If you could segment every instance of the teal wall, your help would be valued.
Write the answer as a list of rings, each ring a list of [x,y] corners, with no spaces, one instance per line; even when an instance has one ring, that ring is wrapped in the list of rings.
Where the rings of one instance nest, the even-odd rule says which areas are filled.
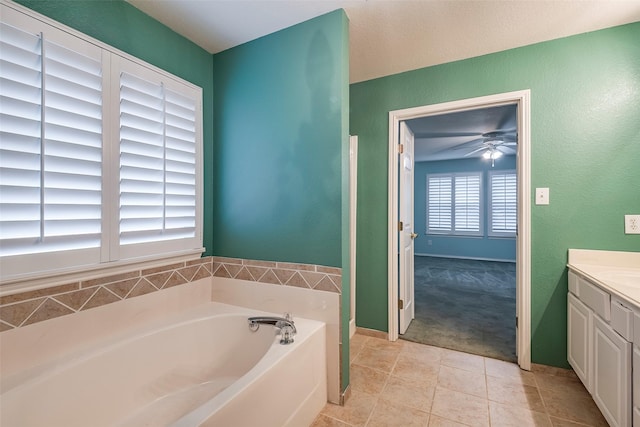
[[[532,266],[531,293],[532,362],[566,367],[566,336],[567,248],[640,251],[640,235],[623,235],[623,214],[640,213],[640,45],[640,22],[627,25],[399,74],[351,85],[350,104],[350,133],[359,136],[357,295],[357,326],[387,331],[387,251],[388,111],[523,89],[531,89],[531,187],[550,187],[550,206],[535,206],[531,195]]]
[[[213,227],[216,231],[214,253],[221,256],[318,264],[342,267],[342,152],[348,132],[344,117],[347,112],[348,93],[345,75],[345,16],[342,10],[328,14],[214,55],[214,110],[216,155],[214,180],[217,184],[214,199]]]
[[[213,170],[210,166],[213,162],[213,84],[212,80],[213,68],[212,55],[196,45],[124,1],[118,0],[62,0],[50,1],[18,0],[17,2],[40,13],[158,67],[203,88],[203,150],[204,176],[204,222],[203,237],[208,256],[212,254],[213,240],[212,211],[213,193]]]
[[[449,256],[467,258],[516,261],[516,245],[515,238],[490,237],[486,236],[489,229],[488,219],[489,172],[493,170],[516,170],[516,156],[503,156],[495,161],[494,167],[491,166],[491,162],[482,158],[472,158],[453,160],[417,162],[414,169],[414,230],[419,236],[414,242],[415,253],[420,255]],[[435,234],[426,235],[426,175],[434,173],[458,173],[460,172],[482,172],[483,222],[484,237],[447,236]],[[431,240],[431,245],[427,244]]]
[[[217,184],[214,199],[213,227],[215,231],[214,255],[263,260],[309,263],[343,268],[343,286],[341,322],[348,332],[349,309],[349,198],[348,175],[349,160],[348,133],[349,93],[348,78],[348,21],[344,11],[338,10],[214,55],[214,135],[216,151],[214,180]],[[343,388],[348,384],[348,333],[343,334]]]

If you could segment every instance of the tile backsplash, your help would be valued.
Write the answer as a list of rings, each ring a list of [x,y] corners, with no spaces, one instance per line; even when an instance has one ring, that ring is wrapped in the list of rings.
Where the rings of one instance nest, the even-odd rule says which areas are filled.
[[[268,261],[263,261],[221,257],[213,257],[213,276],[238,279],[272,284],[298,287],[332,292],[341,293],[342,283],[341,274],[343,269],[334,267],[327,267],[318,265]]]
[[[81,281],[30,291],[0,297],[0,332],[23,326],[101,306],[180,285],[188,284],[212,275],[212,257],[206,257],[195,260],[170,264],[163,266],[129,272]]]
[[[205,257],[197,260],[175,263],[153,268],[134,271],[39,289],[0,297],[0,332],[67,315],[180,285],[184,285],[209,277],[219,277],[232,278],[249,281],[341,293],[341,269],[317,265],[218,257]]]

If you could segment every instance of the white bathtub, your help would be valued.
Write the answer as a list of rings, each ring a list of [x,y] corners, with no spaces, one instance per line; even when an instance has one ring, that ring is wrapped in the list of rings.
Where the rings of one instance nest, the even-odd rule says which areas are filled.
[[[38,426],[56,427],[93,426],[231,426],[235,427],[274,426],[305,426],[310,424],[327,400],[325,338],[325,324],[293,316],[298,333],[293,344],[281,345],[273,327],[263,324],[255,334],[248,329],[247,317],[266,313],[218,303],[208,303],[165,320],[112,337],[99,346],[2,379],[2,393],[0,397],[0,425],[9,427]]]

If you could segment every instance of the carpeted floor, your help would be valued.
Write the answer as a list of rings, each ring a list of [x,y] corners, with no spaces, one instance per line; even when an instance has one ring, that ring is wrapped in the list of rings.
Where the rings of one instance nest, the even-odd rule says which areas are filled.
[[[415,256],[415,317],[402,339],[509,361],[516,361],[515,350],[516,346],[515,337],[516,274],[515,263],[456,259]]]

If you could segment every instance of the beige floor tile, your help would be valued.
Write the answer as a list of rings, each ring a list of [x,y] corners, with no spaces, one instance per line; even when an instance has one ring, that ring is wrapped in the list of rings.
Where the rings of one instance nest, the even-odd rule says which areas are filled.
[[[584,427],[588,425],[580,423],[579,423],[551,416],[550,417],[551,422],[554,427]]]
[[[352,390],[351,396],[346,402],[344,406],[329,404],[323,408],[322,413],[327,416],[357,427],[365,425],[375,405],[377,399],[376,396],[363,392],[355,390]]]
[[[539,388],[556,390],[578,396],[586,397],[590,395],[578,377],[552,375],[541,373],[535,373],[536,382]]]
[[[534,411],[545,412],[545,407],[537,387],[515,383],[508,379],[487,376],[487,390],[489,400],[500,403],[520,407]]]
[[[391,372],[400,352],[400,348],[376,348],[365,345],[355,359],[353,359],[353,363],[386,372]]]
[[[351,425],[343,422],[339,420],[329,417],[323,414],[319,414],[310,427],[351,427]]]
[[[447,389],[460,392],[465,393],[484,398],[487,398],[486,378],[484,374],[472,372],[443,365],[440,368],[438,376],[438,385]]]
[[[435,385],[437,382],[438,373],[441,365],[437,362],[430,362],[424,361],[419,358],[415,358],[413,355],[405,353],[401,353],[398,357],[392,373],[394,375],[407,378],[419,378],[425,383]]]
[[[425,386],[421,384],[417,384],[405,378],[398,377],[391,375],[379,397],[392,403],[404,405],[409,407],[427,412],[431,410],[435,386]]]
[[[429,427],[467,427],[467,425],[463,424],[450,420],[431,414],[429,422]]]
[[[386,339],[377,338],[373,337],[369,337],[369,340],[366,341],[365,346],[381,350],[386,350],[390,349],[397,350],[401,350],[404,344],[404,341],[400,340],[393,342]]]
[[[485,358],[485,366],[486,374],[490,376],[509,379],[516,383],[525,385],[536,386],[536,383],[534,373],[520,369],[518,365],[514,363],[493,359]]]
[[[427,362],[439,362],[442,357],[443,350],[440,348],[408,341],[405,341],[402,349],[401,354],[407,354],[411,355],[415,358]]]
[[[356,333],[351,337],[350,342],[350,363],[354,360],[364,347],[365,345],[371,338],[367,336]]]
[[[471,426],[489,426],[488,400],[478,397],[446,389],[438,386],[435,391],[431,412],[434,415]]]
[[[541,388],[539,390],[548,414],[555,417],[599,427],[599,426],[606,427],[607,423],[591,397],[589,396],[585,397],[581,394],[577,396],[566,390],[560,389],[547,389]]]
[[[380,399],[376,405],[366,426],[369,427],[427,427],[429,420],[429,413],[402,405]]]
[[[353,363],[352,362],[350,372],[350,382],[352,389],[376,395],[381,393],[387,381],[389,374],[375,369]]]
[[[443,351],[441,363],[444,365],[479,373],[485,373],[484,361],[484,357],[461,352],[445,349]]]
[[[551,427],[551,423],[547,414],[543,412],[531,411],[525,408],[509,405],[505,405],[494,402],[489,402],[491,427]]]

